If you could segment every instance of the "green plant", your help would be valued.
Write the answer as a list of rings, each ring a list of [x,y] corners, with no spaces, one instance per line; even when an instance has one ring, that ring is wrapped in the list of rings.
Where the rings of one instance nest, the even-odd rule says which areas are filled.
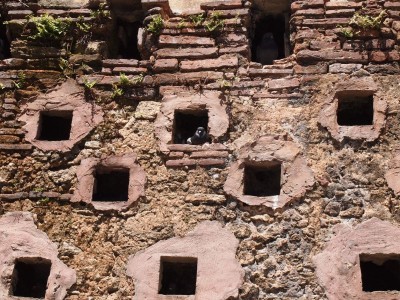
[[[222,30],[224,26],[224,20],[221,19],[221,13],[219,12],[212,12],[210,16],[208,17],[204,23],[206,29],[210,32],[219,31],[217,30]]]
[[[132,85],[132,83],[129,78],[129,77],[124,74],[125,73],[120,73],[118,86],[121,86],[126,87]]]
[[[348,25],[352,25],[362,29],[379,29],[387,15],[386,11],[382,10],[379,14],[380,15],[373,17],[373,16],[358,14],[360,13],[355,13],[351,19]]]
[[[202,25],[205,20],[204,16],[205,15],[201,13],[196,15],[190,16],[190,20],[195,27],[198,27]]]
[[[84,82],[84,85],[85,89],[90,90],[92,90],[94,86],[95,86],[97,82],[95,81],[90,81],[89,79],[85,78],[83,84]]]
[[[181,19],[178,24],[177,27],[180,29],[184,28],[186,25],[186,23],[184,19]]]
[[[339,29],[339,33],[346,38],[353,38],[354,36],[354,32],[353,28],[345,27],[340,26]]]
[[[33,24],[32,31],[28,39],[36,41],[59,41],[64,38],[67,32],[70,25],[70,19],[65,19],[55,18],[46,14],[38,17],[29,17],[28,24]]]
[[[114,99],[118,97],[120,97],[124,95],[124,91],[121,87],[120,89],[117,84],[113,84],[113,89],[111,97]]]
[[[17,81],[13,81],[13,83],[15,87],[15,88],[20,89],[24,87],[26,83],[26,76],[23,72],[19,72],[17,76],[18,76],[18,80]]]
[[[150,22],[147,26],[147,30],[152,33],[156,35],[159,35],[161,32],[164,26],[164,21],[161,15],[159,14],[158,14],[154,16]]]

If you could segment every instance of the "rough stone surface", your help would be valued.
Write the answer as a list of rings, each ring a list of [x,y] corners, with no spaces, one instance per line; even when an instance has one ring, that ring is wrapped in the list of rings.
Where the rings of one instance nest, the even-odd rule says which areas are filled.
[[[225,105],[222,104],[221,93],[209,91],[199,94],[191,94],[167,95],[163,98],[162,103],[161,110],[157,117],[155,124],[156,130],[156,134],[160,144],[160,151],[168,151],[167,145],[172,143],[172,129],[174,118],[174,114],[175,110],[207,110],[209,119],[207,132],[213,142],[217,142],[219,138],[225,134],[229,125],[228,115],[226,113]]]
[[[103,113],[100,107],[93,103],[89,103],[85,102],[84,93],[83,89],[76,84],[74,80],[70,79],[63,83],[60,87],[53,91],[40,97],[33,102],[26,105],[22,110],[27,112],[19,119],[27,124],[24,127],[26,133],[25,138],[35,146],[43,150],[48,150],[64,152],[69,151],[93,129],[98,124],[103,120]],[[46,141],[37,139],[40,114],[41,111],[73,111],[73,115],[69,140],[61,141]]]
[[[0,272],[1,276],[0,287],[0,295],[1,299],[8,300],[17,299],[17,297],[9,296],[10,285],[12,281],[15,260],[19,258],[43,258],[51,261],[51,269],[46,290],[45,299],[61,300],[65,298],[67,291],[76,281],[76,275],[74,270],[66,266],[58,257],[57,245],[50,241],[46,234],[39,230],[34,223],[34,217],[31,213],[25,212],[11,212],[4,215],[0,218],[0,233],[1,237],[0,250]]]
[[[329,299],[336,300],[355,299],[359,300],[388,299],[397,299],[399,295],[399,291],[377,292],[363,292],[361,279],[360,258],[360,254],[373,255],[377,255],[383,258],[387,255],[400,253],[400,244],[397,238],[400,233],[400,228],[386,221],[379,220],[378,218],[373,218],[352,228],[347,225],[339,225],[334,228],[335,232],[335,236],[328,242],[324,250],[314,257],[317,277],[324,289]]]
[[[261,205],[269,207],[273,209],[281,208],[287,204],[302,197],[308,189],[310,189],[314,183],[314,178],[311,169],[307,166],[307,162],[301,154],[300,150],[296,144],[292,142],[279,140],[271,136],[265,136],[250,144],[246,145],[239,150],[239,160],[231,166],[228,177],[224,186],[224,191],[240,201],[249,205]],[[264,166],[274,162],[280,162],[282,167],[281,182],[281,194],[276,196],[261,197],[246,195],[243,194],[244,186],[244,169],[246,165],[251,165]]]
[[[178,237],[159,242],[145,250],[140,252],[129,258],[127,266],[127,274],[135,279],[137,289],[134,299],[150,299],[155,300],[168,298],[199,299],[208,299],[223,300],[238,296],[238,290],[243,281],[244,272],[237,261],[235,257],[236,250],[238,246],[238,241],[232,233],[225,229],[217,222],[206,221],[201,223],[192,231],[183,237]],[[158,294],[160,273],[160,256],[175,257],[193,257],[198,259],[196,292],[195,296],[166,296]]]
[[[332,92],[333,96],[327,98],[320,113],[319,121],[322,126],[326,127],[334,139],[341,141],[345,138],[366,140],[367,141],[373,141],[377,139],[381,133],[385,125],[386,117],[387,104],[383,96],[383,91],[379,89],[377,85],[372,78],[368,77],[344,80],[338,83]],[[374,113],[372,125],[354,126],[342,126],[338,124],[337,120],[338,94],[361,95],[373,95],[374,100],[373,109]]]
[[[120,210],[128,208],[142,196],[144,195],[144,189],[146,181],[146,175],[142,168],[136,163],[136,156],[132,154],[125,155],[111,156],[103,159],[89,158],[82,161],[80,166],[77,169],[78,186],[71,200],[73,202],[83,202],[92,204],[96,210]],[[129,169],[128,200],[123,202],[113,202],[109,201],[105,202],[97,201],[92,201],[94,181],[94,174],[96,167],[113,168],[125,168]]]

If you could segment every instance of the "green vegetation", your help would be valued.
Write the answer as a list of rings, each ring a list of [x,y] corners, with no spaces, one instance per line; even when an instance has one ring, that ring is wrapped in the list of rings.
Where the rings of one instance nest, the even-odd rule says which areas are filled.
[[[207,31],[212,32],[222,30],[224,27],[224,20],[221,19],[221,13],[219,12],[212,12],[210,16],[205,20],[204,25],[207,30]]]
[[[23,72],[19,72],[17,76],[18,76],[18,80],[17,81],[13,81],[14,87],[17,89],[21,89],[25,86],[26,82],[26,76]]]
[[[339,27],[340,29],[340,34],[346,38],[349,39],[349,38],[353,38],[354,36],[354,32],[353,28],[345,27],[341,26]]]
[[[95,86],[97,82],[95,81],[91,81],[86,78],[84,80],[84,85],[85,89],[90,90],[92,90],[94,86]]]
[[[142,83],[144,79],[144,75],[140,74],[135,76],[131,79],[123,73],[120,73],[119,79],[119,83],[113,84],[112,99],[117,98],[123,96],[128,88],[134,85],[137,85]]]
[[[66,19],[55,18],[46,14],[38,17],[29,17],[28,24],[33,24],[32,31],[28,39],[36,41],[58,41],[62,40],[65,36],[68,30],[70,25],[70,20]]]
[[[152,33],[156,35],[159,35],[164,27],[164,21],[161,15],[159,14],[158,14],[154,16],[150,22],[147,26],[147,30]]]
[[[375,17],[367,15],[362,15],[358,13],[355,13],[351,19],[348,25],[352,25],[362,29],[379,29],[387,15],[386,11],[382,10],[379,14],[379,15]]]
[[[201,14],[190,16],[190,20],[192,24],[196,27],[200,27],[203,23],[205,21],[204,14],[201,13]]]

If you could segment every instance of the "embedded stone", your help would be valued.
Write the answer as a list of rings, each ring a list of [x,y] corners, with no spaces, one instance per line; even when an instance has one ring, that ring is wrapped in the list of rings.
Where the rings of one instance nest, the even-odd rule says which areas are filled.
[[[144,187],[146,183],[146,172],[136,163],[136,155],[132,154],[127,154],[123,155],[119,155],[102,158],[89,158],[82,160],[81,164],[78,168],[76,174],[78,181],[77,187],[71,199],[71,202],[82,202],[90,204],[97,210],[123,210],[130,207],[144,195]]]
[[[230,168],[228,176],[224,186],[225,193],[248,205],[265,206],[274,209],[282,209],[286,204],[302,198],[309,189],[313,186],[315,181],[312,170],[307,166],[307,162],[301,152],[299,147],[293,142],[277,139],[271,136],[265,136],[253,142],[244,145],[239,151],[238,161],[233,164]],[[247,174],[247,167],[250,171],[254,168],[257,173],[257,180],[248,180],[254,179],[252,174]],[[260,187],[271,188],[271,182],[275,182],[273,193]],[[265,180],[260,182],[259,180],[260,176],[265,176]],[[270,174],[264,175],[267,171]]]
[[[34,215],[27,212],[11,212],[4,215],[0,218],[0,234],[2,238],[0,245],[0,278],[0,299],[9,300],[15,299],[18,294],[18,285],[23,283],[24,274],[18,274],[17,267],[18,263],[26,264],[32,266],[45,263],[50,266],[47,284],[43,283],[41,288],[45,289],[45,295],[42,299],[48,299],[61,300],[65,298],[67,291],[76,281],[76,272],[64,264],[58,257],[57,245],[49,240],[48,236],[37,228],[34,222]],[[26,289],[36,293],[40,286],[30,286],[27,282]],[[34,293],[29,299],[36,298]]]
[[[73,79],[69,79],[56,89],[46,94],[40,96],[33,102],[26,104],[22,109],[27,112],[21,116],[19,120],[25,122],[24,130],[26,131],[25,139],[33,145],[44,151],[56,151],[65,152],[69,151],[80,141],[89,134],[92,129],[103,120],[103,113],[100,107],[93,103],[89,103],[85,101],[84,90]],[[63,136],[56,137],[62,126],[65,130]],[[50,134],[42,137],[43,130],[47,130],[53,134]],[[43,118],[44,115],[49,116],[48,123],[44,123]],[[54,126],[60,126],[57,132],[54,132]]]
[[[189,297],[199,299],[225,300],[225,299],[238,297],[238,290],[243,282],[244,272],[236,258],[236,250],[238,246],[238,241],[231,232],[223,228],[217,221],[206,221],[201,223],[192,231],[183,237],[177,237],[156,243],[148,248],[129,257],[127,265],[127,275],[131,277],[135,280],[135,294],[134,299],[147,299],[158,300],[165,299],[166,296],[159,292],[165,290],[165,276],[169,274],[163,274],[161,264],[166,261],[172,263],[182,263],[191,261],[195,264],[194,279],[194,290]],[[168,287],[173,290],[180,282],[174,282],[172,277]],[[170,297],[177,298],[181,296],[169,292]]]
[[[389,300],[398,298],[398,291],[393,290],[370,292],[365,291],[367,282],[363,282],[362,275],[362,264],[365,262],[370,262],[378,266],[390,259],[397,259],[400,252],[400,243],[398,237],[400,233],[400,228],[386,221],[383,221],[377,218],[372,218],[352,228],[348,225],[341,224],[336,226],[334,230],[335,235],[327,244],[323,251],[315,256],[313,260],[316,266],[316,272],[317,278],[324,290],[328,299],[370,300],[375,299]]]

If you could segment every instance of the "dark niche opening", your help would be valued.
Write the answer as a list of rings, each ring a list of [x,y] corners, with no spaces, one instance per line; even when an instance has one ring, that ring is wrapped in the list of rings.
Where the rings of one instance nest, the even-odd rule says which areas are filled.
[[[208,110],[200,110],[196,111],[175,111],[174,115],[173,132],[173,144],[185,144],[192,143],[190,144],[200,145],[210,141],[208,135]],[[203,128],[204,130],[202,135],[196,134],[199,128]],[[195,139],[193,137],[196,135]],[[190,138],[190,141],[187,140]]]
[[[382,291],[400,291],[400,256],[376,255],[365,255],[361,254],[360,257],[360,264],[362,281],[362,285],[363,291],[367,292]]]
[[[187,257],[161,257],[160,266],[160,271],[159,294],[168,295],[194,295],[196,291],[197,269],[197,258]]]
[[[374,113],[373,102],[373,95],[369,95],[365,96],[361,95],[339,95],[338,100],[337,119],[338,125],[345,126],[352,126],[373,125],[373,117]]]
[[[57,141],[68,140],[70,137],[71,128],[73,115],[73,111],[42,111],[40,114],[37,139],[40,140],[53,141]]]
[[[7,35],[7,29],[3,19],[0,19],[0,60],[6,59],[11,57],[10,45],[10,41]]]
[[[289,38],[289,14],[270,14],[259,18],[259,19],[255,24],[254,36],[252,40],[252,60],[263,65],[269,65],[273,64],[273,60],[285,58],[290,55],[291,52]]]
[[[116,41],[117,43],[115,51],[116,51],[115,55],[117,58],[141,60],[141,55],[138,48],[138,32],[140,27],[142,27],[142,22],[128,22],[121,19],[117,19],[114,29],[114,33],[116,37]]]
[[[51,268],[51,261],[46,259],[40,258],[25,258],[21,259],[17,259],[15,262],[14,268],[12,276],[11,291],[11,296],[21,297],[44,298],[46,292],[48,279],[50,274]]]
[[[244,171],[244,195],[256,196],[261,197],[271,196],[275,196],[280,194],[281,184],[281,163],[276,163],[266,166],[262,166],[246,165]]]
[[[94,181],[92,197],[92,201],[103,201],[107,202],[126,201],[128,200],[129,186],[129,168],[112,168],[98,167],[95,172],[94,177]]]

